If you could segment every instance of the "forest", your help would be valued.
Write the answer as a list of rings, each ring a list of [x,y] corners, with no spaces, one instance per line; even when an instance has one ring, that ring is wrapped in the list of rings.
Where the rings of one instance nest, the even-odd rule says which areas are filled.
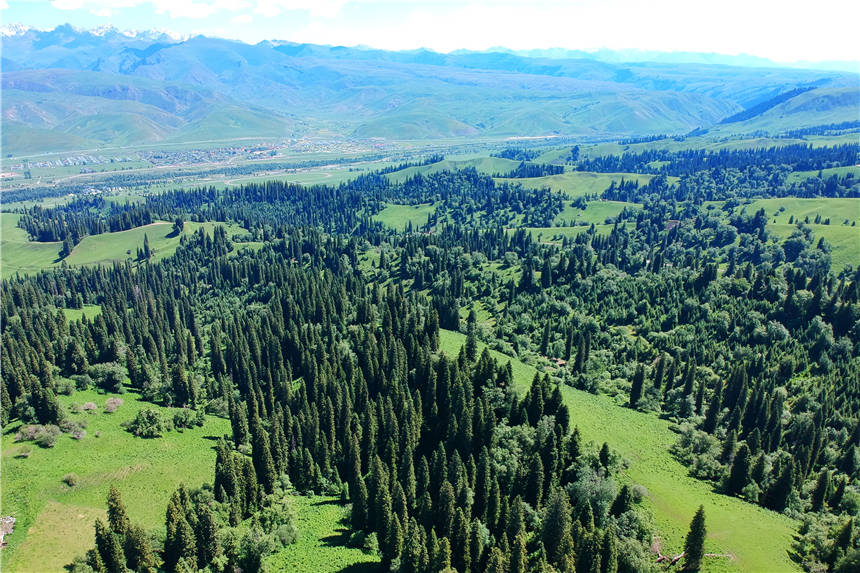
[[[154,262],[148,245],[126,261],[96,266],[66,266],[2,280],[2,422],[5,433],[44,449],[85,429],[80,416],[60,398],[92,390],[115,398],[131,391],[147,404],[123,424],[126,432],[154,444],[169,435],[221,417],[230,431],[198,447],[215,449],[211,474],[191,478],[170,495],[161,525],[149,531],[137,523],[116,487],[106,496],[107,519],[96,519],[90,550],[68,563],[69,572],[260,571],[302,535],[294,498],[323,493],[345,508],[348,543],[374,557],[376,570],[401,572],[604,573],[674,570],[739,571],[724,552],[708,551],[708,510],[685,514],[684,543],[663,556],[646,489],[625,477],[631,463],[604,440],[585,440],[562,392],[568,388],[610,397],[618,407],[668,421],[675,435],[670,454],[716,493],[785,516],[797,527],[788,555],[799,570],[844,573],[860,568],[860,251],[850,263],[837,268],[821,226],[853,227],[848,220],[796,220],[787,238],[771,232],[771,211],[745,209],[747,201],[783,197],[846,199],[860,198],[860,183],[852,173],[826,175],[822,170],[857,164],[857,144],[813,147],[797,145],[730,151],[652,151],[586,158],[577,149],[562,152],[569,165],[532,162],[535,152],[510,148],[498,156],[521,161],[505,182],[471,169],[418,173],[396,183],[387,174],[438,163],[439,155],[355,178],[338,186],[305,186],[275,181],[219,189],[204,187],[147,195],[127,204],[83,197],[55,207],[21,207],[17,224],[36,242],[62,242],[61,260],[84,238],[169,220],[180,239],[174,255]],[[629,174],[596,196],[578,201],[551,187],[523,185],[521,181],[570,171]],[[608,220],[548,239],[562,211],[611,201],[630,204]],[[425,222],[386,226],[378,217],[388,205],[433,205]],[[523,388],[514,381],[514,363],[530,364],[537,372]],[[465,334],[465,344],[452,354],[441,349],[450,332]],[[211,233],[203,229],[182,233],[184,221],[219,223]],[[67,312],[95,307],[99,313],[70,320]],[[245,228],[246,238],[228,235],[226,224]],[[633,174],[654,175],[643,184]]]

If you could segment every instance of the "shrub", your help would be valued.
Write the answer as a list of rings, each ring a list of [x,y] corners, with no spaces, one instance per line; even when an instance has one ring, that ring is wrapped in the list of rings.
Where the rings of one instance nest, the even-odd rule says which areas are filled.
[[[113,413],[124,403],[124,399],[113,397],[107,400],[105,407],[105,413]]]
[[[28,425],[21,428],[15,435],[15,441],[33,441],[41,447],[49,448],[54,446],[61,432],[60,428],[55,425]]]
[[[61,433],[60,428],[55,425],[47,425],[43,426],[40,426],[34,439],[37,445],[44,448],[49,448],[54,446]]]
[[[81,407],[83,411],[88,412],[93,412],[98,409],[98,406],[93,402],[86,402]]]
[[[61,378],[55,382],[55,390],[58,395],[64,395],[69,396],[73,394],[76,388],[76,385],[74,381],[69,379]]]
[[[16,458],[28,458],[31,454],[32,452],[32,448],[28,446],[25,446],[18,449],[15,455]]]
[[[223,418],[229,418],[229,405],[226,399],[220,397],[210,401],[206,404],[205,411],[206,413]]]
[[[15,436],[15,442],[24,441],[31,441],[35,439],[35,436],[39,426],[35,425],[27,425],[21,427]]]
[[[83,391],[89,389],[93,384],[93,380],[89,375],[85,374],[79,375],[73,375],[71,378],[75,383],[78,390]]]
[[[117,363],[104,363],[92,365],[89,369],[88,374],[97,386],[107,392],[116,393],[124,393],[125,391],[123,384],[127,376],[127,371],[125,367]]]
[[[365,552],[372,553],[379,553],[379,548],[377,535],[375,532],[371,532],[371,533],[365,536],[364,542],[362,548]]]
[[[73,473],[67,473],[63,478],[63,482],[67,484],[70,487],[74,487],[78,484],[79,480],[77,474]]]
[[[71,434],[74,439],[79,440],[83,438],[86,434],[85,428],[87,427],[87,423],[84,419],[80,421],[67,419],[60,423],[60,428],[62,432]]]
[[[365,535],[363,531],[354,531],[350,536],[347,542],[347,546],[355,548],[360,548],[364,545],[365,541]]]
[[[631,491],[633,498],[636,503],[640,503],[643,498],[647,497],[648,493],[646,488],[641,485],[637,484],[632,487]]]
[[[174,411],[173,422],[174,427],[178,429],[183,428],[191,428],[194,424],[194,420],[191,409],[186,408],[182,408]]]
[[[137,415],[134,419],[123,424],[126,428],[136,436],[144,438],[154,438],[162,436],[162,434],[170,429],[167,422],[159,411],[151,408],[146,408],[139,411]]]

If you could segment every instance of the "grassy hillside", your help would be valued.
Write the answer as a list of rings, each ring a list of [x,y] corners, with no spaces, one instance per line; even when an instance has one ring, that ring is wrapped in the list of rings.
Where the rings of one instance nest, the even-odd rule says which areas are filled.
[[[641,186],[647,184],[654,176],[648,175],[617,173],[599,173],[570,171],[561,174],[542,177],[519,179],[498,179],[498,181],[505,181],[519,183],[528,188],[537,188],[548,187],[553,190],[567,194],[570,199],[589,195],[599,195],[609,187],[612,181],[619,182],[623,179],[628,180],[638,180]]]
[[[16,226],[21,215],[8,213],[0,213],[0,276],[7,278],[19,273],[23,274],[34,273],[57,264],[61,243],[39,243],[29,241],[26,231]]]
[[[563,210],[558,214],[554,220],[554,224],[557,225],[568,223],[578,224],[583,222],[588,223],[601,224],[605,224],[607,219],[617,217],[625,208],[636,209],[640,208],[640,204],[616,201],[591,201],[586,204],[586,208],[582,209],[575,207],[570,203],[566,203]]]
[[[104,264],[136,258],[137,249],[143,247],[145,235],[149,238],[150,247],[156,251],[152,260],[156,261],[171,255],[175,252],[181,237],[172,235],[172,223],[157,222],[148,225],[120,232],[86,236],[65,260],[68,265],[81,265]],[[27,274],[60,265],[58,254],[61,247],[61,243],[41,243],[29,241],[26,232],[16,226],[19,215],[8,213],[0,213],[0,222],[2,222],[2,251],[0,251],[0,272],[3,278],[8,278],[18,273]],[[204,223],[186,222],[182,235],[192,234],[202,225],[210,234],[216,223]],[[236,225],[228,225],[228,235],[245,231]]]
[[[388,175],[389,180],[396,183],[402,182],[419,173],[425,175],[447,171],[453,171],[473,167],[480,173],[490,175],[509,172],[517,167],[520,162],[501,158],[482,156],[465,158],[454,156],[429,165],[409,167],[392,173]]]
[[[390,204],[372,218],[393,229],[403,230],[410,221],[415,229],[427,223],[428,216],[436,210],[434,204],[412,205],[404,205]]]
[[[96,411],[71,416],[87,422],[86,437],[77,441],[64,433],[53,448],[43,449],[30,443],[16,444],[13,437],[21,424],[10,424],[4,431],[2,439],[2,495],[3,513],[17,518],[15,533],[7,538],[9,546],[2,551],[2,569],[21,573],[59,571],[77,555],[83,554],[92,544],[94,519],[105,514],[107,491],[115,484],[122,494],[131,518],[148,529],[164,528],[164,512],[171,493],[182,483],[195,487],[213,479],[215,454],[212,439],[230,432],[229,420],[208,416],[204,427],[169,432],[162,438],[147,440],[135,437],[119,426],[145,407],[154,407],[168,414],[170,410],[141,402],[136,394],[129,392],[120,397],[125,401],[114,414],[104,413],[107,395],[87,391],[59,397],[61,402],[67,408],[72,404],[96,403]],[[71,488],[63,482],[64,476],[71,473],[77,474],[78,484]],[[28,458],[17,457],[23,447],[33,451]]]
[[[848,263],[856,267],[860,266],[860,198],[816,198],[812,199],[794,198],[774,198],[757,200],[736,209],[737,212],[744,207],[748,213],[753,213],[763,208],[768,216],[767,230],[781,241],[789,237],[796,229],[796,222],[808,220],[813,233],[813,241],[817,243],[818,239],[822,237],[832,245],[832,268],[838,272]],[[814,224],[815,218],[820,214],[822,223],[829,218],[831,224]],[[788,223],[793,216],[794,223]]]
[[[668,448],[677,439],[668,422],[650,414],[643,413],[618,405],[609,396],[598,396],[564,386],[562,392],[565,404],[570,408],[572,424],[578,426],[585,440],[594,442],[597,448],[605,441],[632,463],[624,474],[624,480],[644,486],[649,492],[644,504],[653,514],[664,553],[680,554],[689,523],[699,504],[704,505],[707,520],[708,536],[705,548],[707,552],[733,555],[732,559],[710,558],[705,560],[703,572],[741,571],[774,573],[796,571],[800,568],[787,556],[796,523],[786,517],[734,498],[715,493],[709,484],[688,476],[687,471],[669,452]],[[517,390],[522,393],[527,389],[536,372],[535,368],[494,351],[496,360],[511,361]],[[455,356],[465,341],[465,335],[450,331],[439,331],[442,351]]]

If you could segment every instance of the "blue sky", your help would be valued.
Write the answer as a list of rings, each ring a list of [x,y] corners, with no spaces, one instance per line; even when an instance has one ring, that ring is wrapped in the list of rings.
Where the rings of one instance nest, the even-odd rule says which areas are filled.
[[[409,49],[423,47],[445,52],[460,48],[480,50],[498,46],[521,49],[557,47],[590,50],[599,48],[713,52],[731,55],[745,53],[781,61],[857,60],[859,54],[855,28],[859,13],[856,2],[841,0],[796,1],[792,0],[725,0],[705,2],[694,0],[199,0],[0,0],[0,16],[4,25],[19,23],[47,29],[66,22],[82,27],[112,25],[121,29],[162,29],[184,35],[200,33],[252,42],[268,39],[343,45],[364,45],[387,49]]]

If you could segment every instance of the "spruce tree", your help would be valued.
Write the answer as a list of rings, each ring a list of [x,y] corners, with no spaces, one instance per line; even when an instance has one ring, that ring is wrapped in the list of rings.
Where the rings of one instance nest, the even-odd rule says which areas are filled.
[[[107,501],[108,508],[107,512],[108,516],[108,521],[111,531],[119,535],[121,539],[125,536],[128,531],[130,524],[125,507],[122,501],[120,493],[115,486],[111,486]]]
[[[736,495],[740,493],[749,481],[750,473],[750,450],[746,443],[743,443],[735,456],[726,484],[726,492],[731,495]]]
[[[126,561],[122,545],[119,536],[112,532],[110,528],[100,519],[97,519],[95,525],[95,544],[105,571],[108,573],[124,573],[126,569]]]
[[[812,511],[819,512],[823,510],[829,493],[831,480],[830,473],[826,468],[820,473],[810,497]]]
[[[635,408],[642,396],[645,376],[644,368],[640,363],[636,369],[632,383],[629,402],[630,408]]]
[[[611,526],[604,531],[603,540],[601,548],[601,573],[617,573],[618,569],[618,554],[615,528]]]
[[[541,537],[549,562],[557,564],[570,549],[570,542],[571,512],[567,493],[561,489],[556,489],[550,494],[547,504],[541,531]]]
[[[125,538],[124,551],[129,569],[139,573],[155,573],[158,563],[157,557],[146,531],[140,526],[132,524],[129,528]]]

